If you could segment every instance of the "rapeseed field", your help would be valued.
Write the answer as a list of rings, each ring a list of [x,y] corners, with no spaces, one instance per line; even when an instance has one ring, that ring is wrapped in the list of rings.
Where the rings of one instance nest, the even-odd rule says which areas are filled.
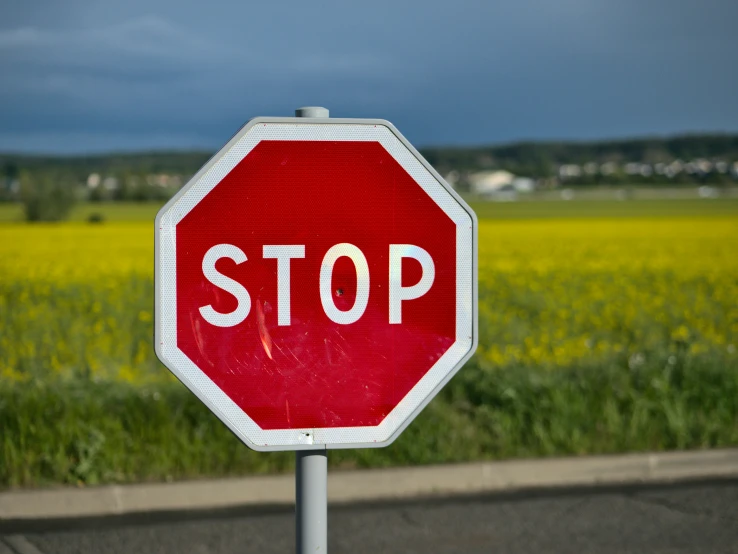
[[[654,357],[674,360],[677,355],[718,357],[738,364],[738,247],[738,218],[708,218],[642,219],[583,220],[481,221],[479,239],[480,329],[479,359],[485,368],[502,368],[512,365],[536,365],[554,370],[570,366],[608,364],[625,357],[630,366],[642,365]],[[153,245],[151,225],[142,223],[95,225],[74,224],[41,226],[9,225],[0,227],[0,373],[4,379],[22,380],[52,377],[107,379],[146,383],[169,379],[168,372],[157,364],[151,344],[153,293]]]
[[[153,232],[150,224],[134,223],[97,226],[78,224],[56,225],[7,225],[0,228],[0,374],[3,378],[21,380],[60,377],[68,378],[117,379],[140,381],[166,378],[166,372],[157,366],[152,350],[153,270]]]
[[[539,365],[554,369],[584,363],[590,365],[607,364],[626,356],[630,367],[640,366],[655,356],[674,361],[676,355],[730,357],[737,364],[738,322],[738,219],[661,219],[489,222],[480,225],[480,357],[494,366],[513,364]]]

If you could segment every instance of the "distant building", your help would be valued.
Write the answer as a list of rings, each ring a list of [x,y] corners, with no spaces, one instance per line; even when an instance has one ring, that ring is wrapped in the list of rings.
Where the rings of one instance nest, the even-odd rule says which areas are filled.
[[[705,159],[699,158],[694,163],[699,173],[704,174],[710,173],[713,169],[713,165],[711,161]]]
[[[159,174],[148,174],[145,181],[151,186],[155,186],[163,188],[173,187],[174,188],[179,188],[182,184],[182,179],[180,175],[171,175],[163,173]]]
[[[454,170],[451,170],[445,177],[446,182],[452,186],[452,187],[456,188],[460,180],[460,175],[458,171]]]
[[[666,166],[664,173],[667,177],[672,178],[682,172],[684,168],[683,162],[680,160],[675,160]]]
[[[516,200],[518,193],[532,192],[535,188],[535,181],[530,178],[517,176],[508,171],[502,170],[484,171],[470,174],[468,178],[471,191],[478,195],[492,199],[499,200]]]
[[[92,173],[88,176],[87,180],[87,184],[88,188],[93,189],[97,188],[100,185],[101,181],[101,176],[96,173]]]
[[[560,166],[558,171],[560,179],[574,178],[582,176],[582,169],[579,165],[573,164],[565,164]]]
[[[470,174],[468,180],[470,185],[471,191],[479,195],[483,196],[498,192],[506,187],[511,187],[516,176],[508,171],[500,170],[495,171],[483,171]]]
[[[118,179],[114,177],[107,177],[102,181],[102,185],[104,189],[110,191],[115,190],[118,188],[119,184]]]
[[[631,175],[641,174],[640,173],[640,165],[642,164],[632,162],[626,164],[624,169],[626,174]]]
[[[531,192],[535,189],[536,183],[533,179],[525,177],[515,177],[512,182],[512,187],[518,192],[524,193]]]

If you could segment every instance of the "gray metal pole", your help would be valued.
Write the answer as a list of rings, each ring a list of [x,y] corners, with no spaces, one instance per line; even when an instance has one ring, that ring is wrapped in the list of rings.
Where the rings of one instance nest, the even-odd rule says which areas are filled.
[[[327,450],[310,450],[296,451],[296,536],[297,554],[327,553]],[[303,107],[295,110],[296,117],[329,118],[329,110],[322,107]]]
[[[327,450],[322,450],[296,451],[296,538],[298,554],[317,553],[327,553]]]

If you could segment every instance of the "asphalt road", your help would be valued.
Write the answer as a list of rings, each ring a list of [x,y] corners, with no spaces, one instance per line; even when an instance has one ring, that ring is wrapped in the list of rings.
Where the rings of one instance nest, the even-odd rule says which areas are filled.
[[[738,480],[663,486],[559,490],[448,498],[396,503],[341,505],[331,507],[329,515],[329,551],[333,553],[535,553],[560,554],[659,553],[738,553]],[[205,554],[216,553],[261,554],[294,552],[294,515],[291,509],[279,506],[197,513],[145,515],[95,519],[42,522],[0,522],[0,554],[31,554],[184,553]]]

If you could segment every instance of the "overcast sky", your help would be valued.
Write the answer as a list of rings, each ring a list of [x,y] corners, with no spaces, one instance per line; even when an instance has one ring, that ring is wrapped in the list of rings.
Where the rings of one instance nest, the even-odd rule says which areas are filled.
[[[249,118],[259,115],[290,115],[300,105],[325,105],[334,116],[388,118],[416,145],[499,143],[521,139],[575,138],[581,139],[705,131],[738,131],[738,0],[494,0],[416,1],[391,0],[306,2],[280,1],[237,1],[129,0],[108,3],[97,0],[3,0],[0,4],[0,150],[67,153],[160,148],[217,148]]]

